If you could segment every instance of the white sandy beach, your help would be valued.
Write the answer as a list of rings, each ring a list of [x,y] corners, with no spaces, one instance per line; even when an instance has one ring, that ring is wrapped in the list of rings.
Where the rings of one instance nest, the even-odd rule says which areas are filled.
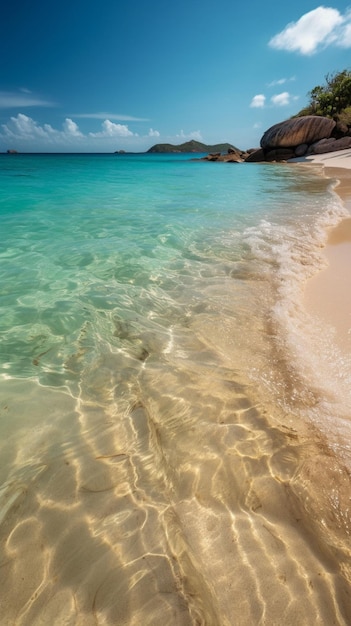
[[[323,252],[327,261],[327,266],[315,276],[307,282],[305,293],[305,304],[308,311],[320,317],[336,329],[336,339],[340,347],[344,350],[351,351],[351,292],[350,288],[351,280],[351,149],[318,155],[313,155],[293,161],[307,162],[324,165],[326,176],[338,179],[339,183],[334,190],[339,194],[350,213],[350,217],[343,220],[330,232],[326,246]]]

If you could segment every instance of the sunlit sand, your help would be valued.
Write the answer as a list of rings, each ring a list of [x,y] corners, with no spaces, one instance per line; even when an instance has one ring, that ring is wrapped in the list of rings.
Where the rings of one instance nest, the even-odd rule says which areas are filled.
[[[335,327],[338,343],[345,350],[351,352],[351,217],[343,220],[334,229],[330,231],[324,252],[327,263],[325,268],[310,280],[306,286],[306,302],[307,308],[330,324]],[[323,163],[327,176],[336,177],[340,181],[335,190],[342,198],[347,209],[351,212],[351,150],[346,150],[341,152],[329,153],[307,158],[313,163]]]

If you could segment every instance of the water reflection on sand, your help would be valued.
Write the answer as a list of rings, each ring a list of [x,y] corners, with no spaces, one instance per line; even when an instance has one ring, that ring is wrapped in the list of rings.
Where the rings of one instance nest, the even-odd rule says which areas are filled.
[[[71,194],[49,179],[46,201],[37,221],[41,238],[29,220],[9,219],[8,263],[3,311],[3,356],[0,397],[0,625],[13,626],[167,625],[240,626],[350,625],[351,621],[349,411],[351,369],[347,359],[338,360],[330,337],[301,307],[303,284],[321,265],[320,252],[326,229],[344,215],[338,201],[327,192],[328,181],[302,169],[299,178],[289,166],[257,168],[259,186],[239,182],[237,195],[223,168],[206,202],[199,194],[203,173],[197,175],[195,192],[185,184],[187,177],[177,173],[174,199],[169,192],[176,171],[155,173],[156,196],[148,173],[140,183],[140,172],[132,174],[133,188],[115,187],[116,170],[106,180],[94,163],[93,190],[87,172],[82,179],[78,200],[71,211]],[[59,221],[50,199],[59,202],[60,194],[65,196]],[[249,189],[257,190],[249,211],[245,198]],[[118,213],[113,195],[126,191]],[[203,202],[211,208],[205,220]],[[82,244],[76,249],[77,234]]]
[[[176,329],[161,353],[154,354],[148,343],[147,356],[136,358],[135,350],[103,353],[83,371],[78,394],[41,385],[36,381],[7,380],[1,398],[1,442],[0,545],[1,624],[93,624],[191,624],[218,625],[279,624],[347,624],[351,622],[348,500],[349,476],[313,429],[274,408],[246,376],[239,349],[225,351],[226,343],[241,344],[230,325],[211,335],[200,314],[193,323],[192,349],[188,328]],[[68,367],[75,368],[72,356]],[[26,421],[19,419],[25,411]]]

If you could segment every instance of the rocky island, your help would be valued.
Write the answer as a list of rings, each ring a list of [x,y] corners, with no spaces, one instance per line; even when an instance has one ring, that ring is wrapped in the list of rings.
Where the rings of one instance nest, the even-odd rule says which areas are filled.
[[[157,144],[151,147],[146,153],[197,153],[220,152],[218,153],[227,152],[230,150],[234,150],[238,151],[239,149],[229,143],[221,143],[213,145],[207,145],[203,143],[193,140],[191,140],[186,142],[179,145],[175,145],[167,143]]]

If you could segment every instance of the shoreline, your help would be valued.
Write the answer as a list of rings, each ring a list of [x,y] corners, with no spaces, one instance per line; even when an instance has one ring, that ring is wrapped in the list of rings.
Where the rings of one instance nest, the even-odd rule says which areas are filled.
[[[351,292],[350,288],[351,281],[351,149],[341,151],[309,156],[289,161],[316,164],[322,164],[324,173],[327,177],[339,179],[334,191],[341,199],[350,217],[346,217],[328,232],[328,237],[322,254],[326,262],[326,266],[306,282],[304,294],[304,305],[308,313],[319,318],[335,329],[335,341],[343,352],[351,353]]]

